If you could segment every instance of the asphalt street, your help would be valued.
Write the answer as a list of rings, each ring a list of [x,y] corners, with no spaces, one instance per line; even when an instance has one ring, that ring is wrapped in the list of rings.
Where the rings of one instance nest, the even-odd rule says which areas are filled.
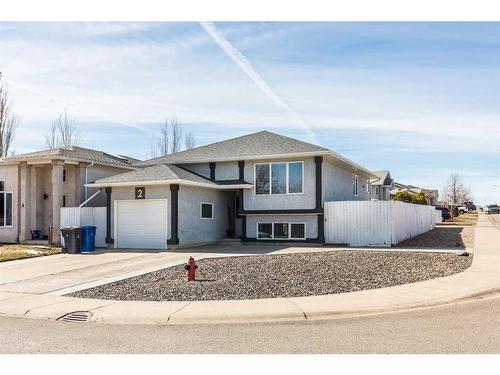
[[[96,323],[70,323],[6,317],[0,317],[0,353],[500,353],[500,295],[439,307],[395,313],[317,321],[248,324],[147,326],[135,325],[112,325]]]

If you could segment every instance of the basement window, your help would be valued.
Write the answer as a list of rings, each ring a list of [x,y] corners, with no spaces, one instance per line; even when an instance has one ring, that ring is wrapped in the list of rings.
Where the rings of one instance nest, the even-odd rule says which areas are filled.
[[[257,223],[257,239],[284,240],[292,239],[305,240],[306,236],[305,223]]]

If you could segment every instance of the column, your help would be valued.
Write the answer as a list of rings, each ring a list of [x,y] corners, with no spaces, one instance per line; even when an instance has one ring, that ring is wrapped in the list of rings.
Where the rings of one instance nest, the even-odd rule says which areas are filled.
[[[112,200],[112,189],[111,187],[107,187],[105,188],[106,198],[106,237],[105,241],[109,248],[110,247],[114,244],[114,239],[112,238],[111,223],[111,218],[112,212],[111,208]]]
[[[174,245],[179,244],[178,229],[178,198],[179,184],[170,184],[171,197],[170,208],[171,212],[170,219],[170,229],[171,234],[168,243]]]
[[[30,207],[31,199],[30,195],[31,193],[31,166],[28,166],[26,162],[22,162],[20,165],[20,219],[19,238],[19,242],[23,242],[31,239],[31,205]]]
[[[42,228],[37,228],[38,223],[37,222],[36,214],[37,210],[37,205],[39,204],[38,199],[42,198],[37,196],[37,169],[35,166],[31,166],[31,190],[30,194],[31,214],[31,230],[40,229]]]
[[[55,245],[60,243],[60,209],[63,204],[63,176],[64,162],[59,160],[52,160],[52,172],[51,176],[52,194],[52,222],[53,232],[52,241]]]

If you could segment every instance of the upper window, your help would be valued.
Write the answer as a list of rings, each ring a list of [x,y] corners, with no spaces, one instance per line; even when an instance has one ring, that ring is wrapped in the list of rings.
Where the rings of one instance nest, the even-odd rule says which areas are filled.
[[[13,222],[12,217],[12,211],[13,213],[12,207],[13,201],[11,192],[5,192],[1,191],[0,194],[0,227],[11,227]]]
[[[66,169],[63,169],[63,182],[66,182]]]
[[[213,204],[211,203],[201,203],[200,212],[200,217],[203,219],[213,219]]]
[[[358,176],[355,174],[353,174],[353,182],[352,180],[353,186],[353,194],[354,196],[358,196]]]
[[[366,192],[368,193],[370,192],[369,187],[370,189],[370,182],[367,178],[366,183]]]
[[[260,163],[255,165],[255,193],[258,195],[281,194],[299,194],[303,193],[303,164],[302,160],[297,162],[288,162]]]

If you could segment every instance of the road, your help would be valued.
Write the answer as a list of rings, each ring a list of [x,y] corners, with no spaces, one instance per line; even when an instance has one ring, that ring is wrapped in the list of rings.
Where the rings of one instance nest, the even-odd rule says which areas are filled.
[[[95,323],[68,323],[17,318],[0,317],[0,353],[500,353],[500,294],[490,297],[439,307],[395,313],[317,321],[247,324],[174,326],[111,325]]]

